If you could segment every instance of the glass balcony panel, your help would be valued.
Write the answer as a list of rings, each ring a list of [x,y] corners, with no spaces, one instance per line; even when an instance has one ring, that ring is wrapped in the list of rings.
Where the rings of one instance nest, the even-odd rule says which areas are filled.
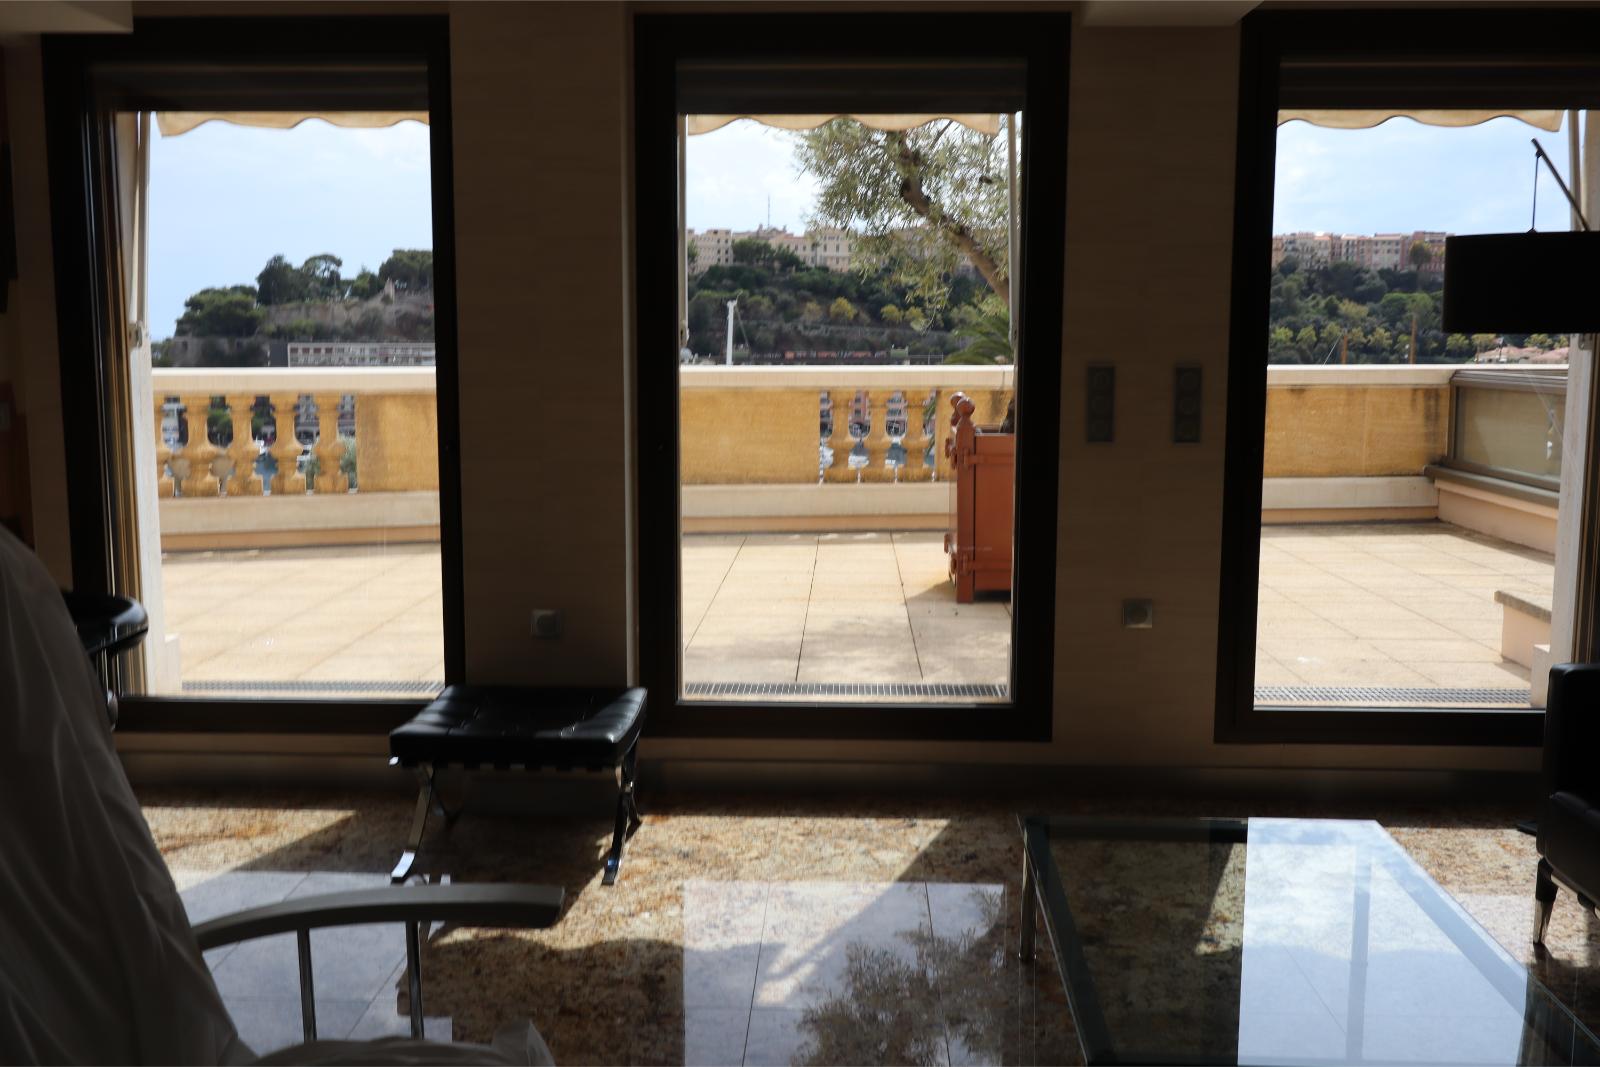
[[[1565,393],[1473,387],[1457,389],[1454,459],[1544,483],[1553,488],[1559,486],[1565,400]]]

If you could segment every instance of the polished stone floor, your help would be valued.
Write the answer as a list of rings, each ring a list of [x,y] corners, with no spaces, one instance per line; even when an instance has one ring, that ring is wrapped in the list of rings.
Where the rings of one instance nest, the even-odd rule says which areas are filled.
[[[430,837],[427,864],[463,881],[533,881],[564,885],[568,902],[561,922],[543,931],[435,930],[423,954],[429,1034],[478,1041],[517,1019],[532,1019],[561,1063],[805,1064],[1074,1062],[1080,1053],[1049,952],[1031,966],[1016,961],[1020,845],[1013,814],[1019,805],[1056,811],[1377,818],[1474,919],[1591,1025],[1600,1022],[1600,924],[1562,894],[1542,957],[1529,945],[1534,842],[1510,827],[1520,808],[1477,804],[1383,807],[1214,799],[1198,802],[972,798],[862,796],[801,800],[770,796],[646,796],[646,823],[629,847],[618,886],[599,885],[610,820],[600,797],[586,817],[495,816],[470,810],[449,833]],[[324,889],[383,884],[410,813],[405,796],[375,793],[324,794],[142,789],[147,819],[195,917]],[[313,938],[323,1036],[389,1034],[406,1030],[402,939],[397,927],[330,930]],[[299,1022],[293,940],[276,937],[212,954],[213,971],[245,1039],[260,1052],[298,1040]]]

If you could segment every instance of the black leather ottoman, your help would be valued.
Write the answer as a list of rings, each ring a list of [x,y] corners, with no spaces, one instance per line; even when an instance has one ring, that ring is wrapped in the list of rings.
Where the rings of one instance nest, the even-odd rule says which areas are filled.
[[[452,822],[455,816],[439,803],[435,787],[435,770],[452,765],[466,768],[614,771],[619,789],[613,845],[606,861],[604,885],[615,884],[625,841],[641,824],[635,797],[637,745],[645,717],[646,691],[640,688],[552,688],[455,685],[446,688],[435,701],[390,735],[391,763],[416,768],[423,781],[408,844],[390,879],[397,883],[406,880],[415,861],[429,813],[437,807]]]

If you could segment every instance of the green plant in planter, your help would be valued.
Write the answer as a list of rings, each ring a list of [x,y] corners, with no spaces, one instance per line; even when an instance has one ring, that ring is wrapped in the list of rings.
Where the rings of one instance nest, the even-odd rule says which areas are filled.
[[[355,437],[341,435],[339,441],[345,447],[340,459],[340,470],[347,478],[352,489],[358,488],[356,445]],[[314,451],[309,451],[302,472],[309,486],[320,473],[320,459]]]
[[[354,436],[341,436],[340,441],[344,448],[340,461],[340,470],[347,478],[352,489],[358,488],[356,442]]]

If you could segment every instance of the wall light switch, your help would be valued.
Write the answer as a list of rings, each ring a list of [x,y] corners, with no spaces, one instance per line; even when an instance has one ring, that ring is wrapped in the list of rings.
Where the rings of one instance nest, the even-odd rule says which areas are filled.
[[[535,609],[532,613],[530,630],[533,637],[544,639],[556,639],[562,635],[562,615],[559,610],[551,609]]]
[[[1122,620],[1124,628],[1137,629],[1144,629],[1153,628],[1154,623],[1153,600],[1145,598],[1127,599],[1122,602]]]

